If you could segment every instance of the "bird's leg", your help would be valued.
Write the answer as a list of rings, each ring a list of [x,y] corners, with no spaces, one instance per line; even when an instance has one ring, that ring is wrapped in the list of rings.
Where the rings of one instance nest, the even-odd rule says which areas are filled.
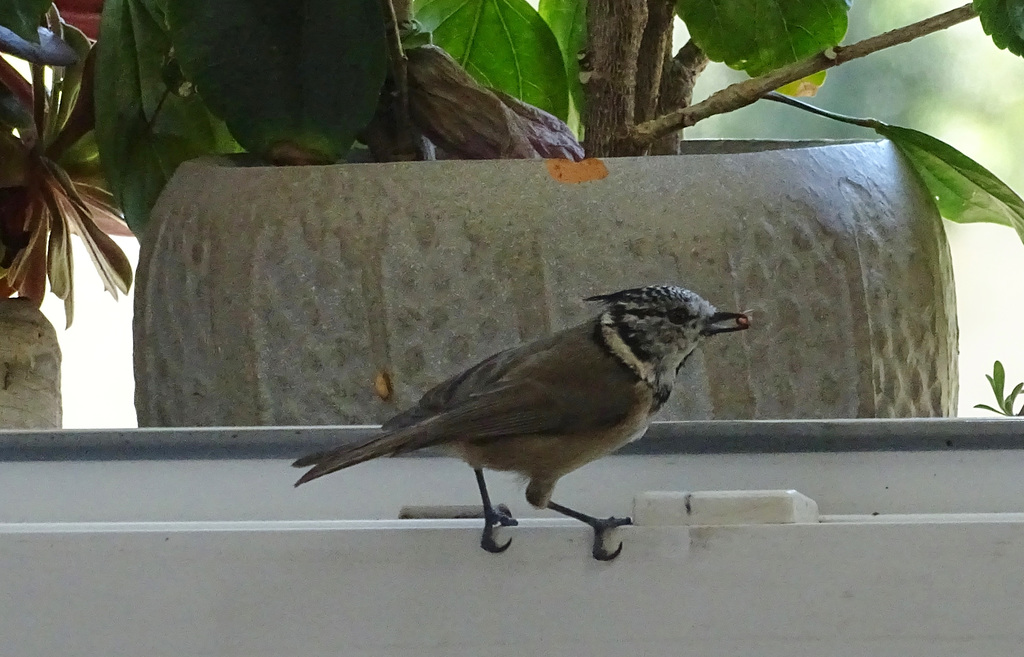
[[[594,530],[593,557],[598,560],[607,561],[615,559],[621,552],[623,547],[621,541],[616,551],[610,552],[604,548],[604,537],[608,530],[633,523],[630,518],[619,518],[611,517],[602,519],[579,512],[549,500],[547,508],[583,522],[591,526]]]
[[[480,545],[485,550],[492,553],[500,553],[506,550],[511,544],[511,539],[501,546],[494,540],[494,529],[495,525],[506,526],[518,526],[517,520],[512,517],[507,507],[502,504],[496,509],[492,506],[486,486],[482,469],[474,469],[482,500],[485,523]]]

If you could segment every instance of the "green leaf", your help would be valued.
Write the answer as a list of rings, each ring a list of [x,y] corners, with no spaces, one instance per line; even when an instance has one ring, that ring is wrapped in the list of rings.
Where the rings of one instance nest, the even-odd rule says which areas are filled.
[[[999,402],[1001,404],[1004,398],[1005,372],[1001,362],[996,360],[993,367],[993,376],[989,378],[989,380],[996,398]]]
[[[723,62],[733,68],[746,71],[750,76],[757,76],[825,50],[839,43],[847,31],[849,0],[677,0],[676,13],[685,23],[692,39],[713,61]]]
[[[1017,398],[1024,389],[1024,382],[1018,383],[1005,400],[1004,407],[1008,415],[1014,415],[1013,407]]]
[[[565,65],[556,37],[544,19],[524,0],[417,0],[414,5],[415,18],[433,33],[434,43],[444,49],[481,84],[504,92],[565,120],[568,115],[568,91]]]
[[[953,147],[935,138],[916,130],[877,122],[873,127],[881,135],[891,140],[908,159],[935,198],[940,213],[947,219],[961,223],[986,222],[1013,227],[1024,242],[1024,200],[991,172]]]
[[[814,96],[826,80],[827,75],[827,71],[820,71],[778,88],[778,92],[789,96],[798,97]]]
[[[375,112],[388,65],[380,0],[307,0],[297,3],[274,0],[168,0],[168,17],[176,53],[182,70],[214,113],[224,119],[235,138],[245,149],[273,160],[282,152],[301,153],[300,159],[330,163],[342,158]]]
[[[423,27],[418,21],[413,20],[403,21],[399,27],[399,31],[401,43],[404,50],[414,49],[422,46],[433,45],[432,34]]]
[[[1002,415],[1006,414],[1002,411],[985,404],[975,404],[974,408],[986,410]]]
[[[997,47],[1008,50],[1019,56],[1024,56],[1024,3],[1019,0],[973,0],[973,6],[979,15],[983,30],[992,37],[993,41]]]
[[[551,29],[557,41],[564,60],[568,90],[571,104],[569,118],[576,117],[574,129],[580,134],[579,118],[583,112],[585,96],[580,78],[579,62],[581,53],[585,50],[587,43],[587,29],[586,16],[587,0],[540,0],[538,12]]]
[[[232,152],[238,149],[222,122],[212,116],[197,94],[183,97],[169,93],[161,74],[171,49],[171,41],[164,24],[164,0],[105,0],[101,24],[103,38],[97,45],[96,80],[96,139],[107,181],[133,232],[139,236],[147,224],[150,210],[162,188],[181,162],[205,154]]]
[[[64,40],[74,49],[78,57],[78,62],[70,67],[53,70],[53,82],[50,89],[51,106],[48,112],[45,140],[48,146],[66,124],[77,101],[86,61],[92,46],[86,35],[73,25],[63,24]]]
[[[3,0],[0,4],[0,26],[7,28],[20,38],[33,43],[39,43],[37,28],[40,26],[43,15],[51,5],[51,0]]]

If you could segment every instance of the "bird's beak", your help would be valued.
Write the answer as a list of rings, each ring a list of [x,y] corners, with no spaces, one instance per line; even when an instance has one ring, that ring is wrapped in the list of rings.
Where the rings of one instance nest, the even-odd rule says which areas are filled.
[[[716,312],[710,319],[707,325],[701,333],[706,336],[729,332],[744,330],[750,328],[750,319],[746,314],[729,312]]]

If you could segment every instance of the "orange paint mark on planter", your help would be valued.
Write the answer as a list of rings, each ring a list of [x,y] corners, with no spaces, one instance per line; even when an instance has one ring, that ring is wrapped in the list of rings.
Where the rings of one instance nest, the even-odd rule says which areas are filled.
[[[378,397],[386,401],[390,399],[393,393],[393,388],[390,375],[387,370],[383,369],[377,373],[374,382],[374,388]]]
[[[607,177],[608,171],[606,166],[601,159],[593,158],[588,158],[578,162],[565,159],[546,159],[545,163],[552,178],[559,182],[573,184],[603,179]]]

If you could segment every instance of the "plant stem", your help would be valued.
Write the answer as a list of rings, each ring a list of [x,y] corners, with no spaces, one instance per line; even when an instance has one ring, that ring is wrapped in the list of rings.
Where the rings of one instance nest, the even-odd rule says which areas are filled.
[[[385,23],[386,37],[395,89],[397,110],[396,115],[397,130],[400,135],[411,135],[411,123],[409,111],[408,74],[408,62],[403,49],[395,5],[392,0],[382,0],[385,17]]]
[[[728,86],[699,103],[688,107],[679,108],[660,117],[637,125],[629,130],[629,137],[637,144],[645,146],[664,136],[693,125],[703,119],[747,106],[779,87],[818,72],[890,47],[908,42],[922,36],[936,32],[978,16],[971,3],[958,8],[888,32],[845,46],[839,46],[761,76]]]
[[[866,128],[874,128],[882,124],[874,119],[864,119],[841,114],[829,111],[785,95],[778,92],[772,91],[765,95],[762,99],[776,102],[792,106],[805,111],[837,121]]]
[[[45,70],[43,65],[35,63],[31,63],[30,68],[33,96],[33,117],[36,133],[35,138],[37,147],[42,148],[44,139],[46,123],[46,97]]]

